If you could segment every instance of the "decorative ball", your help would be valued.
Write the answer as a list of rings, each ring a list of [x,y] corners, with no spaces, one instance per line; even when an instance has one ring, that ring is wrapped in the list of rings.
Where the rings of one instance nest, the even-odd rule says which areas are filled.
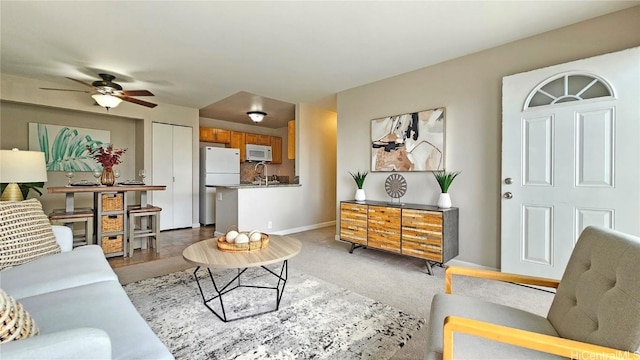
[[[262,234],[258,231],[254,230],[249,233],[249,240],[252,242],[256,242],[261,241]]]
[[[240,233],[235,239],[235,243],[237,244],[248,243],[249,241],[249,237],[244,233]]]
[[[240,234],[236,231],[234,230],[230,230],[232,231],[227,232],[226,237],[226,241],[230,243],[233,243],[238,236]]]

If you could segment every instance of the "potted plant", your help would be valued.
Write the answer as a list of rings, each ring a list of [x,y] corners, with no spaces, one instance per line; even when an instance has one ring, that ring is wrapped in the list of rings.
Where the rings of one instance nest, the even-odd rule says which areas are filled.
[[[355,196],[355,200],[358,201],[364,201],[366,198],[363,186],[365,179],[368,174],[368,170],[363,172],[357,171],[355,174],[351,172],[349,172],[349,173],[355,181],[358,188],[356,191]]]
[[[434,176],[440,187],[441,193],[437,203],[438,207],[443,208],[451,208],[451,200],[448,191],[453,181],[462,171],[453,171],[449,172],[445,170],[439,171],[433,171]]]
[[[94,158],[97,162],[101,164],[103,168],[100,180],[101,184],[111,186],[115,184],[115,176],[113,170],[113,166],[120,164],[122,162],[121,158],[128,149],[114,149],[110,143],[106,148],[102,146],[93,148],[89,145],[85,145],[88,151],[90,156]]]

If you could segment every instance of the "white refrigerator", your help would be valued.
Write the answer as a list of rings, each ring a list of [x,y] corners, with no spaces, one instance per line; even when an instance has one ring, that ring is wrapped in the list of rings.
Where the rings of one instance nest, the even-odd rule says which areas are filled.
[[[240,184],[240,160],[239,149],[235,149],[216,147],[202,147],[200,150],[200,223],[204,225],[215,224],[215,218],[216,190],[215,185],[236,185]]]

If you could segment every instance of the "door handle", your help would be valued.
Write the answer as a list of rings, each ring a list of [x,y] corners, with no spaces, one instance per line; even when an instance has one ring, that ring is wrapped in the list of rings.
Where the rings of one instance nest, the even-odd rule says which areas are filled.
[[[508,192],[504,193],[503,197],[506,199],[511,199],[513,198],[513,194],[511,192]]]

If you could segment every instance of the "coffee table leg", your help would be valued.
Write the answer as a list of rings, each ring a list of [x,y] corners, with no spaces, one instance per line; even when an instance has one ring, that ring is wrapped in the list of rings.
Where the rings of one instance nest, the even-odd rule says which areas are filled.
[[[241,285],[240,277],[248,268],[239,269],[237,275],[221,288],[219,288],[212,273],[210,268],[207,268],[216,295],[208,299],[206,297],[196,272],[201,268],[197,267],[194,272],[194,276],[203,300],[205,306],[215,315],[224,322],[227,322],[237,320],[277,311],[282,297],[288,276],[288,262],[286,259],[282,265],[279,274],[264,266],[261,267],[279,279],[278,280],[276,287],[253,285]],[[245,287],[276,290],[276,304],[275,309],[230,319],[228,319],[225,310],[223,300],[223,295],[240,287]],[[222,312],[222,316],[214,309],[208,303],[216,299],[219,300]],[[237,285],[230,288],[229,287],[237,280]],[[282,283],[282,288],[279,287]]]

